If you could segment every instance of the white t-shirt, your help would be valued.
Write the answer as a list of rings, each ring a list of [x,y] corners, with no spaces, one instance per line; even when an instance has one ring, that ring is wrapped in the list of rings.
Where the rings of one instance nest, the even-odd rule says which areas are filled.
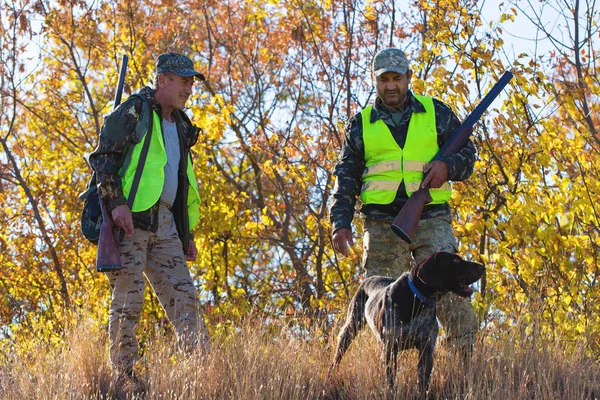
[[[163,118],[162,123],[162,129],[167,158],[167,163],[164,168],[165,177],[163,189],[160,200],[172,206],[176,198],[178,183],[178,171],[180,159],[180,145],[175,122],[170,122]]]

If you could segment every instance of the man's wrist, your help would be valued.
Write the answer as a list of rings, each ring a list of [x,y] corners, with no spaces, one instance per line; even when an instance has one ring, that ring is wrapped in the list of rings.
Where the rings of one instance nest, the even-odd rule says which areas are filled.
[[[337,223],[334,223],[332,227],[332,235],[333,235],[338,231],[342,229],[347,229],[351,231],[351,226],[347,226],[347,225],[341,222]]]
[[[455,175],[456,165],[455,159],[452,158],[452,155],[449,156],[440,158],[439,161],[441,161],[446,164],[448,175],[448,181],[454,180]]]
[[[122,197],[118,197],[114,199],[109,199],[107,203],[109,203],[107,205],[109,209],[111,212],[117,207],[123,205],[127,205],[127,204],[126,200]]]

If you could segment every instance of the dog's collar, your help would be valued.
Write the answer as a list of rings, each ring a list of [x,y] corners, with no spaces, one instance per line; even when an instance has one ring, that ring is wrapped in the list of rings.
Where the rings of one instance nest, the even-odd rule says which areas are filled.
[[[432,305],[436,302],[435,301],[423,295],[415,286],[411,279],[410,275],[407,275],[408,286],[416,297],[423,303],[428,305]]]

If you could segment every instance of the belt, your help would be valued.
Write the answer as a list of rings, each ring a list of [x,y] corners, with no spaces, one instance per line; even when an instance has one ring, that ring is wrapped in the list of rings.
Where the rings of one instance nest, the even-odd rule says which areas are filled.
[[[172,206],[172,205],[169,204],[161,200],[160,199],[159,204],[163,206],[169,210],[171,210]]]

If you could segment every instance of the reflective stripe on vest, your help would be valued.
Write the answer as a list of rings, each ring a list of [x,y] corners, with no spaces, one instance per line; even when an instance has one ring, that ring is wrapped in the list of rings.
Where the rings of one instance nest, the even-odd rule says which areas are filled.
[[[418,189],[423,177],[422,167],[436,155],[439,150],[433,101],[430,97],[414,95],[418,101],[422,103],[426,111],[419,113],[413,113],[410,120],[405,144],[403,149],[399,147],[388,127],[382,120],[378,120],[373,123],[369,122],[372,106],[366,107],[362,112],[363,139],[365,148],[365,170],[363,174],[363,184],[360,197],[363,204],[390,204],[396,197],[398,189],[403,179],[409,197]],[[441,188],[430,190],[433,201],[429,204],[441,204],[447,202],[451,196],[451,189],[450,184],[446,182]]]
[[[161,121],[157,113],[153,110],[153,130],[146,160],[132,208],[132,212],[139,212],[147,210],[158,202],[162,193],[165,178],[164,173],[164,168],[167,162],[167,158],[162,134]],[[188,207],[189,227],[191,231],[198,224],[199,218],[199,211],[198,206],[200,201],[197,180],[196,180],[191,161],[191,156],[188,156],[187,171],[187,176],[190,183],[188,193]],[[140,157],[145,137],[144,135],[144,139],[137,143],[133,149],[131,156],[131,160],[122,178],[122,185],[125,198],[128,199],[134,177]]]

